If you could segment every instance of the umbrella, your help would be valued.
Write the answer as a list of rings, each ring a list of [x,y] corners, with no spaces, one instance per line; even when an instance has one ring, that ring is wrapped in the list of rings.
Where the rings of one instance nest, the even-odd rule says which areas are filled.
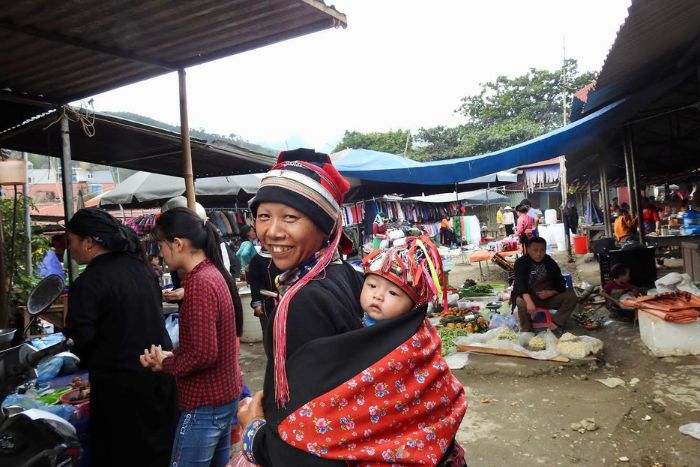
[[[103,196],[100,201],[100,205],[143,203],[169,199],[176,196],[183,195],[185,191],[184,178],[143,172],[138,172],[125,180]],[[257,192],[263,174],[242,174],[244,175],[214,177],[197,179],[195,183],[195,195],[200,196],[237,196],[242,192],[246,194],[253,194]]]

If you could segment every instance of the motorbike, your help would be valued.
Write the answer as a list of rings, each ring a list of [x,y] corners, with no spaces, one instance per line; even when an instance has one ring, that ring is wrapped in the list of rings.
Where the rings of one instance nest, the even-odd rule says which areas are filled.
[[[29,409],[12,415],[3,410],[0,414],[0,465],[5,466],[32,467],[77,466],[81,455],[81,447],[76,435],[75,429],[69,422],[51,413],[36,409]],[[0,352],[0,402],[23,385],[37,377],[36,366],[44,359],[68,350],[74,345],[69,338],[62,342],[40,350],[26,343],[4,350]],[[65,287],[63,281],[57,274],[45,277],[30,294],[27,303],[27,311],[32,317],[26,331],[42,312],[49,308],[60,295]]]

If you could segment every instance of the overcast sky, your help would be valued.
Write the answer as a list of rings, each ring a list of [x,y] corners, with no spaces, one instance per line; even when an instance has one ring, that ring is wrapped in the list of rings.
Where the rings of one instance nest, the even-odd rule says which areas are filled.
[[[459,124],[463,118],[453,115],[461,97],[478,92],[480,84],[501,75],[513,76],[525,73],[531,67],[553,69],[562,65],[564,43],[567,57],[579,59],[580,70],[599,71],[625,17],[630,0],[337,0],[326,0],[348,16],[348,29],[328,30],[188,69],[187,76],[190,126],[221,134],[233,133],[247,140],[279,149],[307,146],[326,152],[331,151],[346,129],[368,132]],[[171,74],[96,96],[95,109],[101,111],[130,111],[175,124],[179,123],[177,74]]]

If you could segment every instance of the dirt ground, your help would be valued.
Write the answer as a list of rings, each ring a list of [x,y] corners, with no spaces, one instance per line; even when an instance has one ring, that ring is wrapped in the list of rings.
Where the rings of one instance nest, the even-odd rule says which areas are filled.
[[[604,340],[604,361],[581,361],[565,364],[470,353],[468,366],[454,372],[466,388],[470,406],[458,433],[458,440],[466,450],[469,467],[534,466],[601,466],[608,465],[637,466],[700,467],[700,441],[680,433],[677,428],[685,423],[700,422],[700,356],[658,358],[653,356],[639,338],[639,330],[631,324],[610,321],[600,330],[586,331],[574,322],[567,329],[576,334],[586,334]],[[241,344],[241,363],[247,385],[254,391],[262,388],[265,360],[261,344]],[[599,280],[597,263],[586,262],[580,256],[575,264],[566,263],[566,256],[554,253],[563,270],[571,272],[576,285],[583,279],[595,285]],[[467,278],[479,280],[480,274],[478,265],[456,264],[450,275],[450,284],[460,284]],[[582,433],[572,430],[571,424],[593,418],[598,429]],[[626,385],[612,389],[595,380],[610,377],[622,378]],[[504,274],[491,264],[489,281],[501,281]]]

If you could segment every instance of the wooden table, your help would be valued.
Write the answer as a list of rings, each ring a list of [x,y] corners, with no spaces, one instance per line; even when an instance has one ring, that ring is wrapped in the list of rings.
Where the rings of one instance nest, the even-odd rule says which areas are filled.
[[[468,258],[470,263],[477,262],[479,264],[481,280],[485,281],[486,279],[483,273],[482,265],[481,263],[486,260],[487,272],[490,274],[489,263],[496,253],[495,251],[476,250]],[[498,252],[501,256],[506,257],[516,255],[522,252],[519,249],[514,251],[506,251]]]

